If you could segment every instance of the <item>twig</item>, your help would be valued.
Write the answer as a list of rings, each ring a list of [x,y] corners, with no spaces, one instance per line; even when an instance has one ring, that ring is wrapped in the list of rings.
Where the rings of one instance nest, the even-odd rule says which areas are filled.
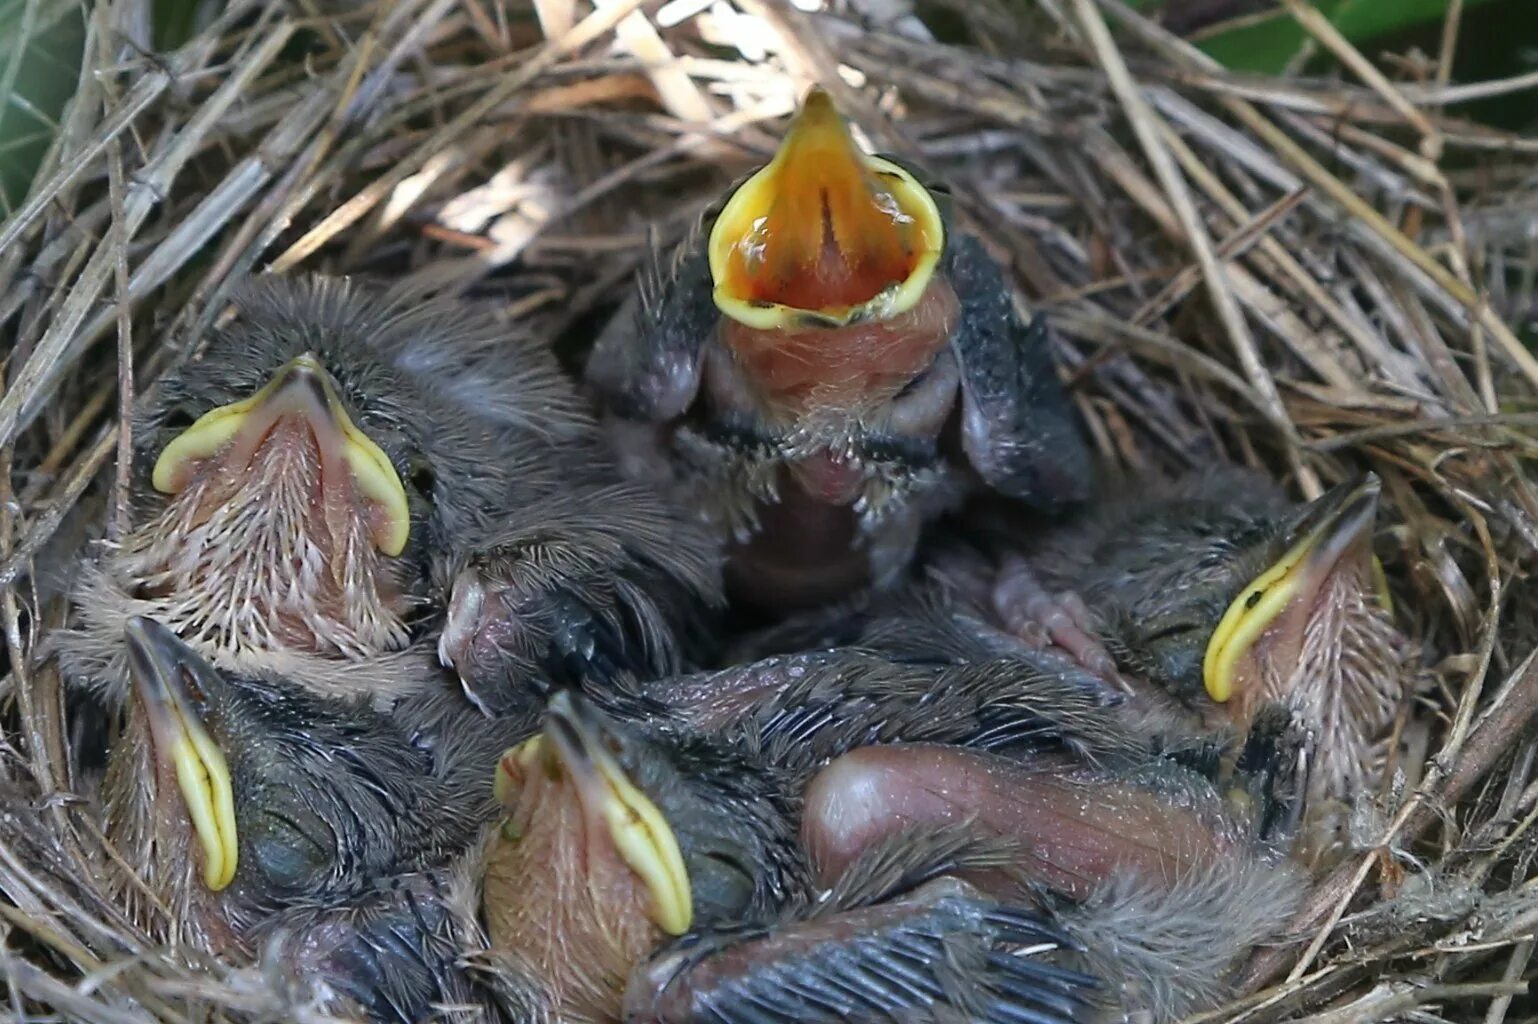
[[[1089,41],[1106,72],[1111,87],[1122,104],[1143,149],[1170,202],[1202,270],[1207,289],[1248,380],[1261,399],[1263,410],[1288,442],[1294,469],[1307,491],[1318,491],[1318,483],[1312,472],[1296,456],[1299,440],[1270,374],[1266,370],[1236,302],[1224,267],[1218,260],[1184,181],[1161,137],[1158,119],[1136,86],[1093,0],[1073,0],[1073,7]]]
[[[613,5],[593,12],[562,37],[545,44],[516,71],[487,93],[378,179],[354,196],[298,240],[271,264],[271,272],[282,273],[302,262],[333,237],[359,220],[406,178],[421,168],[426,161],[541,74],[567,53],[581,49],[612,29],[621,19],[639,6],[642,0],[622,0]]]

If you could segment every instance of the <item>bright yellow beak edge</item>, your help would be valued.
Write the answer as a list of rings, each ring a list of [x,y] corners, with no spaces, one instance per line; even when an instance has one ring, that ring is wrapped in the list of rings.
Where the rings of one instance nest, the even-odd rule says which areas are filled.
[[[165,446],[153,466],[151,482],[161,493],[176,493],[182,487],[178,480],[179,472],[188,462],[213,457],[233,440],[250,417],[281,392],[300,372],[321,380],[326,396],[326,413],[341,439],[341,452],[361,496],[378,503],[386,512],[387,526],[374,540],[383,554],[393,557],[400,554],[409,538],[410,512],[404,486],[385,453],[363,432],[353,424],[335,390],[328,373],[315,357],[306,353],[284,365],[270,381],[249,398],[209,411]]]
[[[1224,704],[1232,696],[1234,671],[1239,657],[1253,645],[1298,592],[1298,580],[1295,570],[1312,548],[1312,537],[1294,546],[1277,562],[1248,585],[1226,610],[1209,642],[1204,655],[1203,672],[1206,691],[1213,701]]]
[[[222,751],[201,727],[186,719],[179,707],[177,712],[183,716],[181,737],[170,752],[180,791],[204,855],[204,882],[209,889],[216,892],[227,887],[235,875],[238,864],[238,836],[229,770]]]
[[[1210,698],[1219,703],[1227,702],[1233,695],[1235,669],[1241,656],[1253,646],[1288,604],[1297,597],[1302,586],[1301,569],[1311,554],[1324,542],[1335,524],[1327,523],[1316,528],[1290,548],[1281,558],[1246,587],[1227,608],[1205,649],[1203,663],[1204,686]],[[1392,602],[1381,562],[1375,555],[1371,558],[1375,596],[1386,613],[1392,615]]]
[[[671,936],[685,933],[692,923],[692,893],[686,867],[675,834],[656,805],[631,783],[624,770],[604,751],[586,743],[580,755],[589,760],[606,790],[601,801],[601,812],[615,846],[625,864],[641,878],[651,896],[656,923]],[[504,809],[509,809],[516,794],[515,772],[527,774],[547,749],[543,735],[537,735],[508,750],[500,758],[493,782],[493,795]]]
[[[617,849],[626,863],[643,881],[652,895],[656,924],[670,935],[682,935],[692,925],[692,893],[687,870],[675,835],[662,813],[650,799],[633,786],[618,766],[604,758],[597,765],[610,787],[613,799],[605,802],[604,813]]]
[[[813,310],[736,296],[725,284],[729,279],[729,262],[735,250],[753,238],[770,205],[797,133],[846,131],[825,94],[814,91],[771,162],[746,180],[726,202],[710,233],[706,250],[715,287],[713,297],[718,310],[751,329],[776,329],[811,317],[830,327],[899,315],[916,305],[930,283],[944,247],[944,223],[932,194],[907,171],[891,161],[864,153],[858,155],[898,203],[894,216],[910,217],[917,225],[921,244],[908,278],[890,285],[868,301],[855,306]],[[828,117],[836,120],[830,127]]]

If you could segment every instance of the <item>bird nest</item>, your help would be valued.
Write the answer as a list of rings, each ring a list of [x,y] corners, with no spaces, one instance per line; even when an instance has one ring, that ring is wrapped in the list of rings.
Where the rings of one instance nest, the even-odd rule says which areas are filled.
[[[1222,458],[1266,468],[1303,498],[1366,468],[1385,481],[1379,545],[1403,625],[1433,671],[1399,720],[1375,815],[1355,822],[1352,855],[1317,879],[1284,943],[1255,954],[1238,1000],[1210,1019],[1463,1020],[1520,1015],[1537,922],[1538,664],[1532,657],[1538,595],[1524,580],[1538,545],[1538,491],[1531,477],[1538,363],[1520,338],[1538,268],[1536,140],[1503,135],[1460,117],[1460,103],[1522,88],[1523,82],[1452,83],[1427,59],[1393,82],[1302,4],[1288,4],[1343,71],[1333,79],[1247,77],[1224,70],[1192,45],[1113,1],[955,2],[923,17],[886,0],[675,0],[660,8],[625,0],[232,1],[179,49],[152,52],[148,0],[116,0],[88,12],[85,71],[30,195],[0,225],[0,604],[8,665],[0,817],[0,926],[11,1011],[87,1019],[319,1019],[282,965],[192,968],[150,945],[91,881],[102,843],[92,806],[74,796],[60,684],[46,641],[67,614],[58,580],[89,538],[123,529],[127,407],[197,346],[242,278],[294,270],[356,275],[464,297],[576,354],[621,296],[653,232],[672,239],[723,185],[768,156],[785,117],[813,82],[827,87],[872,145],[921,165],[952,186],[962,217],[1009,268],[1024,304],[1050,314],[1059,365],[1106,461],[1131,470],[1172,472]]]

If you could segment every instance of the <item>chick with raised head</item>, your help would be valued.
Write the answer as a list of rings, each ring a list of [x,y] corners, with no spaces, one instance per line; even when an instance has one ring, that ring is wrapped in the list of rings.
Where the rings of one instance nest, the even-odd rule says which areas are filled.
[[[341,281],[275,278],[252,283],[236,298],[237,318],[213,334],[201,356],[161,383],[135,423],[134,527],[77,589],[84,624],[60,643],[71,674],[122,696],[128,684],[120,640],[123,622],[134,614],[157,618],[222,666],[281,672],[327,695],[367,694],[383,705],[430,680],[439,657],[455,665],[476,695],[553,664],[584,671],[593,656],[660,671],[672,664],[675,617],[712,592],[713,554],[704,535],[676,519],[648,489],[624,484],[601,454],[601,437],[542,344],[510,338],[501,326],[451,303],[375,295]]]
[[[102,788],[105,834],[121,858],[106,869],[109,883],[133,918],[158,940],[224,953],[249,954],[254,932],[281,910],[338,906],[387,878],[444,863],[471,842],[494,810],[484,779],[484,764],[520,733],[519,722],[488,720],[469,708],[451,723],[419,715],[419,725],[382,715],[361,699],[323,698],[293,680],[270,675],[221,672],[163,625],[133,617],[124,632],[132,683],[125,726],[110,751]]]
[[[1055,510],[1089,495],[1090,456],[1051,360],[1045,325],[1020,319],[1003,275],[978,241],[956,230],[943,190],[922,184],[906,167],[860,151],[826,93],[812,91],[771,162],[732,190],[671,253],[656,253],[643,270],[637,296],[597,340],[585,372],[606,408],[624,461],[634,475],[667,482],[729,544],[728,579],[734,601],[778,612],[813,606],[867,586],[890,587],[910,565],[923,525],[980,488],[1039,510]]]
[[[1293,504],[1274,484],[1249,471],[1223,467],[1159,487],[1145,487],[1141,496],[1104,503],[1078,523],[1025,542],[1032,568],[1049,587],[1074,587],[1090,609],[1124,679],[1134,685],[1143,704],[1176,719],[1175,728],[1209,732],[1226,725],[1243,735],[1261,707],[1286,704],[1318,738],[1311,810],[1364,791],[1375,743],[1395,716],[1413,669],[1407,643],[1394,626],[1386,583],[1371,546],[1381,484],[1371,475],[1340,485],[1309,504]]]
[[[482,911],[491,948],[524,968],[523,982],[539,990],[552,1016],[565,1021],[922,1021],[974,1016],[1000,1020],[1066,1021],[1072,1019],[1090,982],[1026,954],[1054,948],[1062,938],[1048,919],[985,897],[953,879],[936,879],[956,851],[918,842],[911,844],[896,869],[881,874],[885,886],[852,886],[833,902],[815,900],[805,853],[796,837],[794,777],[738,748],[695,735],[608,719],[582,699],[563,692],[551,701],[542,735],[507,753],[498,765],[496,789],[508,813],[482,852]],[[766,1004],[760,991],[780,993]]]

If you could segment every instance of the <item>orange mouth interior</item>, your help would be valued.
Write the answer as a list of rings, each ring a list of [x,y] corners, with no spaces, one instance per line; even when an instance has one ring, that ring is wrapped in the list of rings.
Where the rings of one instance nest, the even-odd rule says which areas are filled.
[[[717,286],[738,301],[816,311],[834,311],[860,306],[915,275],[925,254],[939,244],[928,210],[915,210],[901,178],[861,152],[826,93],[812,91],[772,162],[740,190],[747,202],[723,214],[727,233],[727,247]]]

